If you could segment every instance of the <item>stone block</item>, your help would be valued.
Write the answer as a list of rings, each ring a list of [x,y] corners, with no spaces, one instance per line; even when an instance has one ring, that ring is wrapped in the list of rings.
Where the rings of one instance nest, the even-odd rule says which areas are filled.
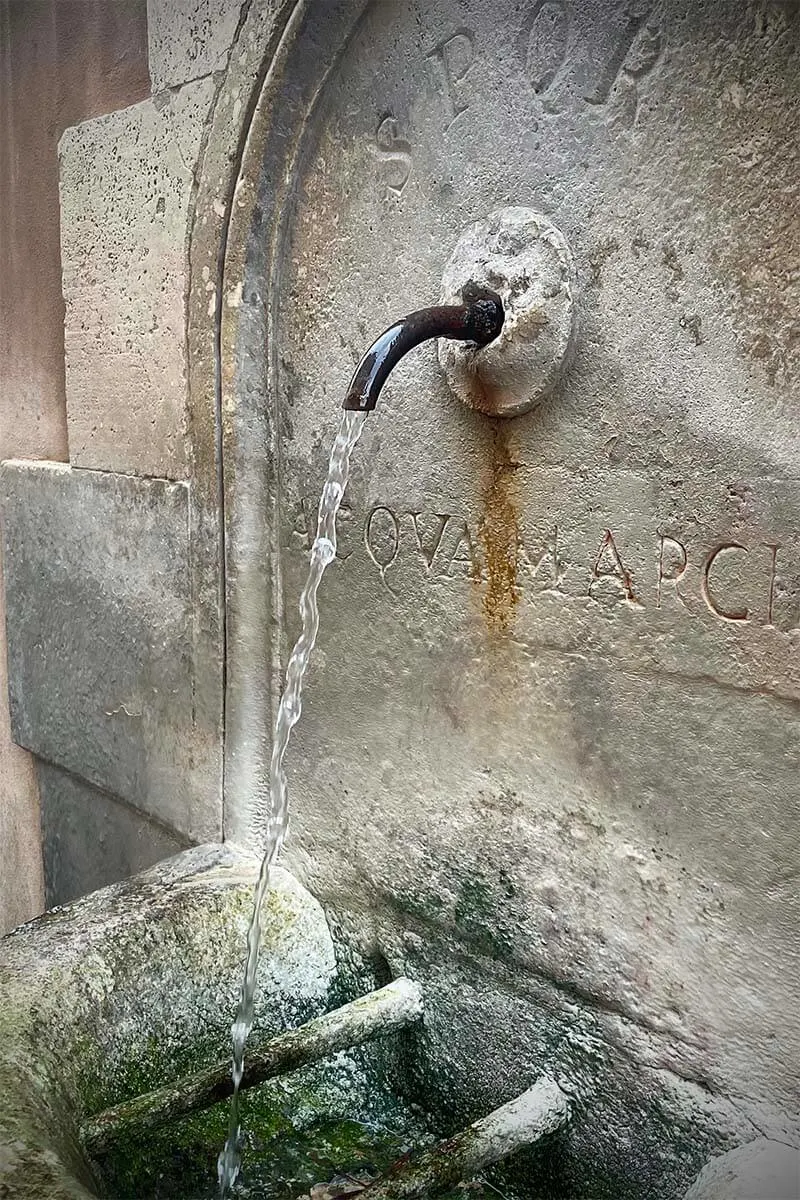
[[[195,169],[213,90],[213,80],[196,82],[178,91],[84,123],[65,131],[60,143],[61,236],[65,324],[66,386],[70,461],[76,466],[179,479],[187,473],[184,434],[186,398],[185,295],[187,284],[187,237]]]
[[[37,764],[41,810],[42,844],[46,906],[50,908],[67,903],[97,889],[127,878],[185,849],[186,841],[119,800],[55,766],[42,761]]]
[[[154,92],[177,86],[225,68],[238,26],[243,3],[233,0],[148,0],[147,8],[150,75]]]
[[[770,1198],[777,1200],[800,1200],[800,1150],[782,1143],[761,1138],[711,1160],[686,1194],[684,1200],[754,1200]]]
[[[5,463],[2,472],[5,536],[5,568],[11,720],[13,739],[44,759],[109,792],[193,841],[219,834],[221,804],[218,781],[219,731],[213,722],[198,717],[204,706],[195,693],[194,625],[191,595],[187,485],[72,469],[62,464]]]

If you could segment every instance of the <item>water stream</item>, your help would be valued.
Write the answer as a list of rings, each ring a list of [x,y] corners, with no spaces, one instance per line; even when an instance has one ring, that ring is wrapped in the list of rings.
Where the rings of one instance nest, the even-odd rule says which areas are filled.
[[[309,572],[299,603],[302,631],[293,648],[287,668],[285,685],[276,720],[270,766],[270,802],[265,851],[255,892],[254,907],[248,931],[245,970],[236,1017],[232,1027],[234,1091],[231,1102],[228,1136],[218,1160],[218,1174],[221,1200],[228,1196],[241,1168],[241,1128],[239,1106],[239,1088],[243,1076],[245,1047],[253,1022],[261,936],[261,910],[269,885],[270,873],[284,843],[288,826],[288,796],[284,759],[292,729],[301,716],[302,686],[319,628],[318,591],[324,571],[336,555],[336,519],[348,481],[351,456],[362,429],[366,413],[344,410],[330,456],[328,471],[319,506],[316,536],[311,551]]]

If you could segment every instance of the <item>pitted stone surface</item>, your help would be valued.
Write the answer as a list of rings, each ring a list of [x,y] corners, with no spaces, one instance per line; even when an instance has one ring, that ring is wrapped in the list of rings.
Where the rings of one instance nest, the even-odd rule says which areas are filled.
[[[237,29],[244,0],[148,0],[147,9],[150,76],[154,92],[178,86],[212,73],[224,70]]]
[[[440,300],[443,304],[460,304],[471,285],[486,286],[500,296],[504,310],[504,324],[499,336],[483,349],[442,338],[438,344],[438,359],[452,392],[463,402],[491,416],[516,416],[535,408],[554,391],[568,366],[574,343],[575,265],[563,235],[548,219],[533,210],[518,206],[500,209],[467,229],[460,238],[444,270]]]
[[[189,488],[184,484],[76,470],[60,464],[5,463],[2,470],[5,575],[12,731],[15,740],[41,757],[120,798],[193,841],[217,835],[220,827],[219,732],[212,722],[203,722],[194,699],[195,663],[188,538]]]
[[[185,429],[186,388],[185,333],[185,294],[187,286],[187,242],[194,175],[214,86],[210,78],[67,130],[61,140],[61,227],[69,452],[72,465],[177,479],[186,474]]]

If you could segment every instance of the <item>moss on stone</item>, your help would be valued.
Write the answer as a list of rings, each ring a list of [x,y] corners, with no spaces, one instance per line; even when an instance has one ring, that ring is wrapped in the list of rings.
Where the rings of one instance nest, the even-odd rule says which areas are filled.
[[[498,906],[492,888],[481,878],[469,878],[461,881],[455,908],[454,918],[457,929],[467,936],[476,949],[494,959],[506,959],[512,956],[513,948],[510,940],[501,929],[497,910]]]
[[[245,1192],[270,1200],[287,1200],[334,1174],[369,1169],[382,1170],[426,1135],[419,1123],[370,1071],[370,1063],[354,1052],[253,1089],[242,1097],[242,1121],[245,1132],[244,1168]],[[104,1194],[118,1200],[169,1197],[173,1200],[215,1195],[216,1159],[227,1133],[228,1105],[223,1103],[142,1138],[130,1133],[118,1142],[112,1154],[98,1164]]]
[[[446,904],[443,898],[434,891],[425,891],[413,892],[408,889],[396,889],[392,896],[396,908],[418,919],[425,921],[440,921],[446,913]]]
[[[642,1078],[578,995],[532,976],[515,962],[514,884],[502,870],[470,871],[467,864],[442,861],[431,872],[428,888],[386,896],[408,919],[370,927],[372,957],[364,956],[359,935],[331,937],[321,908],[290,878],[269,897],[258,1023],[265,1037],[385,983],[389,956],[423,984],[427,1016],[421,1026],[264,1085],[244,1097],[245,1191],[264,1200],[291,1200],[338,1173],[385,1166],[407,1148],[460,1129],[551,1065],[586,1098],[586,1107],[563,1140],[519,1156],[489,1176],[507,1200],[550,1200],[576,1194],[602,1200],[635,1200],[643,1194],[677,1195],[710,1154],[725,1148],[710,1109],[690,1109],[683,1086],[673,1102],[660,1074]],[[0,1109],[0,1150],[23,1148],[12,1178],[0,1156],[0,1193],[13,1177],[15,1198],[72,1200],[102,1193],[116,1200],[198,1200],[215,1195],[216,1158],[227,1131],[227,1104],[196,1115],[147,1138],[130,1137],[101,1165],[103,1190],[98,1193],[76,1147],[77,1126],[85,1117],[228,1055],[253,886],[242,870],[226,881],[215,866],[208,875],[134,881],[82,901],[71,911],[54,913],[5,942],[0,971]],[[495,1197],[492,1186],[454,1189],[449,1200]],[[605,1129],[622,1115],[636,1131],[635,1145]],[[408,940],[396,936],[397,924],[408,925]],[[596,1161],[595,1145],[604,1145],[603,1162]]]

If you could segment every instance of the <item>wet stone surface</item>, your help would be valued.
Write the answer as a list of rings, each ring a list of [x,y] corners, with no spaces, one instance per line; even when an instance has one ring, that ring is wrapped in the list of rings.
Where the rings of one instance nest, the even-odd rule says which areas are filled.
[[[239,984],[243,945],[257,863],[237,850],[213,846],[190,850],[129,881],[107,888],[31,923],[0,942],[0,1078],[5,1099],[0,1109],[0,1193],[19,1200],[89,1200],[92,1195],[122,1200],[210,1200],[217,1195],[216,1160],[227,1130],[228,1106],[224,1103],[141,1136],[129,1131],[117,1140],[112,1151],[91,1161],[80,1156],[78,1127],[88,1117],[223,1057]],[[411,1095],[405,1060],[416,1038],[412,1030],[376,1040],[243,1093],[244,1167],[235,1195],[263,1200],[294,1200],[337,1180],[352,1192],[443,1131],[422,1095]],[[371,970],[344,942],[334,946],[321,906],[285,870],[276,869],[266,906],[255,1032],[260,1039],[303,1022],[377,986]],[[452,1195],[483,1196],[479,1186]]]

